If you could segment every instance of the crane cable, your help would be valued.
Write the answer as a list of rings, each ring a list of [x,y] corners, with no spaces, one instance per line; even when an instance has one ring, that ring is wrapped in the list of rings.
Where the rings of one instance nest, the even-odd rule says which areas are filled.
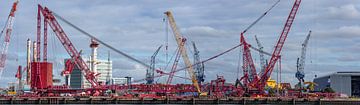
[[[89,37],[95,40],[101,44],[118,53],[133,61],[134,61],[148,68],[149,68],[151,67],[147,64],[133,57],[132,57],[129,55],[119,50],[100,40],[94,36],[88,33],[76,26],[65,19],[56,13],[52,11],[51,11],[55,17],[56,17],[72,27],[84,34]]]
[[[243,45],[241,44],[239,44],[225,51],[220,53],[205,60],[198,62],[195,63],[190,66],[189,66],[175,70],[174,73],[177,72],[181,71],[194,66],[195,65],[202,64],[200,63],[205,63],[216,58],[221,56],[239,47]],[[140,82],[146,79],[140,79],[138,80],[134,80],[133,83],[138,82]],[[154,78],[164,76],[160,74],[161,75],[157,75],[152,78]]]

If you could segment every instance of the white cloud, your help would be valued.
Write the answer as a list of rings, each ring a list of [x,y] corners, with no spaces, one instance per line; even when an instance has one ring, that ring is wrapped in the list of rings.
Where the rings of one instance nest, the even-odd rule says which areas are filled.
[[[338,7],[331,7],[328,9],[330,18],[339,19],[360,19],[360,13],[358,9],[356,8],[354,4],[347,4],[349,5],[345,5]]]
[[[186,36],[193,37],[223,37],[230,34],[227,34],[229,33],[223,30],[216,29],[212,27],[206,26],[192,26],[194,27],[185,28],[184,27],[183,32],[188,34],[190,34]]]
[[[360,38],[360,26],[356,25],[351,25],[353,26],[342,26],[336,29],[326,29],[317,31],[313,31],[315,32],[313,36],[316,37],[326,39],[345,39]]]

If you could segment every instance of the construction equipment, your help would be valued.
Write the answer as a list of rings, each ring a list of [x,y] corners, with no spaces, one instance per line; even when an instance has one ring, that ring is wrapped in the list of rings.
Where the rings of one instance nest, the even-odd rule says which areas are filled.
[[[260,65],[261,67],[260,68],[261,70],[258,76],[261,76],[265,71],[266,65],[267,67],[266,61],[264,57],[264,53],[259,52],[260,61]],[[262,51],[263,51],[263,47],[256,35],[255,34],[255,39],[257,43],[258,47],[259,50]]]
[[[304,82],[304,87],[305,85],[307,90],[308,88],[310,91],[314,91],[316,85],[317,86],[319,85],[314,82]]]
[[[182,38],[182,42],[181,43],[177,49],[175,57],[174,62],[173,64],[170,72],[166,83],[167,85],[171,84],[173,78],[175,74],[175,70],[176,70],[180,57],[182,50],[181,52],[182,48],[180,47],[184,47],[184,46],[186,39],[184,38]]]
[[[215,55],[200,62],[194,63],[193,65],[181,68],[174,71],[175,73],[180,71],[185,70],[188,68],[193,66],[197,64],[204,63],[219,57],[231,51],[232,51],[237,48],[241,46],[243,44],[239,44],[235,46],[228,49],[227,50]],[[133,81],[134,83],[144,81],[147,79],[145,78],[141,79],[135,80]],[[161,75],[155,75],[154,78],[156,78],[164,76],[164,74],[159,74]]]
[[[259,76],[257,75],[255,66],[251,55],[250,48],[256,49],[246,42],[244,35],[249,29],[250,29],[265,16],[266,16],[268,12],[274,8],[280,1],[281,0],[279,0],[276,2],[266,11],[258,18],[251,24],[242,32],[241,31],[240,38],[240,44],[244,45],[243,46],[242,48],[243,56],[243,67],[242,65],[243,71],[243,77],[240,78],[240,81],[243,81],[243,83],[248,89],[249,85],[249,82],[251,82],[259,80]],[[260,50],[256,50],[260,52],[262,51]],[[249,77],[249,72],[251,73]]]
[[[53,16],[58,17],[56,18],[62,21],[72,27],[88,37],[91,37],[89,38],[93,39],[102,45],[103,45],[108,48],[121,55],[127,58],[140,64],[145,67],[150,68],[150,66],[142,61],[135,58],[129,55],[124,52],[119,50],[112,46],[108,44],[103,41],[102,41],[89,33],[88,33],[80,28],[76,26],[59,15],[52,11],[51,11]]]
[[[44,56],[43,60],[46,61],[46,56],[47,48],[46,50],[47,42],[47,25],[49,25],[52,29],[70,56],[71,58],[77,66],[84,74],[85,78],[91,85],[91,86],[95,88],[95,87],[99,86],[96,79],[94,78],[98,75],[95,75],[95,73],[91,71],[90,70],[86,63],[82,58],[80,54],[67,36],[66,34],[50,10],[47,7],[43,8],[39,3],[38,8],[38,18],[37,31],[38,29],[37,36],[37,47],[38,49],[37,56],[38,62],[40,59],[40,55],[41,27],[41,14],[43,15],[44,19],[44,53],[43,57]]]
[[[71,59],[67,59],[65,63],[65,69],[61,72],[62,76],[66,76],[70,75],[73,70],[74,66],[75,66]]]
[[[8,48],[10,43],[10,39],[11,35],[14,22],[15,17],[15,13],[17,9],[17,6],[19,2],[17,1],[15,1],[12,6],[12,8],[10,12],[7,20],[3,30],[1,31],[0,36],[2,36],[4,31],[5,31],[4,42],[2,44],[1,48],[0,65],[0,78],[4,70],[5,66],[5,64],[7,57]]]
[[[295,75],[296,78],[298,79],[300,88],[301,90],[303,87],[304,79],[305,75],[304,70],[305,65],[306,51],[307,45],[310,38],[311,32],[310,30],[308,34],[306,37],[306,38],[302,44],[301,57],[297,59],[297,71]]]
[[[241,33],[241,37],[240,41],[242,45],[243,44],[242,50],[243,54],[243,67],[242,65],[243,71],[243,77],[239,80],[242,80],[244,85],[247,87],[248,87],[248,83],[254,81],[258,80],[259,78],[256,73],[256,69],[253,61],[252,58],[250,51],[250,46],[245,40],[243,33]],[[252,73],[249,76],[248,72]]]
[[[175,39],[179,47],[179,50],[181,50],[181,54],[184,62],[187,68],[187,70],[191,77],[193,85],[194,85],[198,93],[200,93],[200,95],[205,95],[208,93],[201,92],[201,91],[200,87],[196,78],[195,71],[194,73],[193,68],[186,51],[186,48],[182,46],[181,47],[182,40],[185,38],[181,36],[180,32],[177,27],[175,21],[175,20],[171,12],[169,11],[168,11],[166,12],[165,13],[168,19],[170,26],[171,27],[173,32],[175,36]]]
[[[200,64],[196,64],[195,67],[195,74],[197,78],[199,84],[200,84],[205,81],[204,65],[203,63],[198,63]],[[194,63],[200,62],[201,61],[200,58],[200,52],[197,48],[195,44],[196,43],[192,41],[192,43],[194,50]]]
[[[155,65],[156,63],[155,64],[155,59],[160,49],[161,49],[162,45],[158,47],[158,48],[151,57],[150,66],[151,67],[147,68],[146,73],[146,78],[147,84],[153,84],[154,78]]]
[[[295,0],[294,4],[290,12],[283,29],[281,34],[278,40],[269,63],[265,70],[265,71],[258,81],[256,81],[252,82],[253,86],[259,90],[261,92],[263,92],[264,88],[266,84],[266,81],[269,79],[272,72],[274,68],[277,61],[279,60],[281,51],[282,49],[288,34],[289,33],[294,20],[297,12],[300,6],[301,0]]]

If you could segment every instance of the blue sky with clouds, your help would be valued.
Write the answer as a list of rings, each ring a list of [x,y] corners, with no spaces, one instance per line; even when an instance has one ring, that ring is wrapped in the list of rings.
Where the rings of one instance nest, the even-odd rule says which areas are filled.
[[[173,0],[85,0],[21,0],[16,15],[13,34],[11,40],[6,68],[0,80],[1,87],[6,86],[6,82],[12,82],[16,81],[14,77],[18,65],[25,65],[25,59],[26,43],[27,37],[35,41],[37,4],[41,4],[48,7],[71,22],[104,41],[120,50],[125,52],[149,64],[150,57],[157,47],[165,44],[166,40],[165,23],[162,21],[164,17],[163,12],[171,10],[182,33],[188,40],[195,41],[201,54],[201,59],[206,59],[226,50],[234,46],[239,43],[239,33],[242,31],[274,3],[277,0],[225,0],[221,1],[215,0]],[[300,56],[301,44],[305,38],[309,30],[313,31],[309,44],[305,70],[306,76],[306,80],[312,80],[315,73],[319,76],[329,74],[336,71],[355,71],[360,70],[360,52],[360,43],[360,4],[360,0],[303,0],[297,16],[282,52],[282,58],[283,81],[294,83],[297,81],[294,75],[296,71],[296,59]],[[254,34],[258,36],[267,52],[272,52],[274,46],[285,22],[294,0],[282,0],[266,17],[253,27],[245,36],[248,42],[255,46]],[[213,79],[218,75],[224,75],[228,82],[233,82],[237,77],[239,50],[238,49],[205,64],[206,81]],[[114,62],[113,71],[113,77],[120,77],[131,76],[137,79],[144,78],[146,69],[138,64],[131,61],[118,54],[112,52],[112,59]],[[54,75],[58,78],[63,78],[58,75],[63,67],[63,58],[69,57],[53,33],[49,34],[49,61],[54,62]],[[60,21],[60,23],[78,50],[83,49],[85,55],[90,53],[89,44],[89,38]],[[0,26],[4,24],[12,4],[13,0],[3,0],[0,4]],[[171,31],[168,35],[169,48],[168,53],[171,58],[176,48],[176,44]],[[158,67],[164,68],[166,55],[165,51],[163,48],[158,55]],[[101,47],[99,54],[100,58],[106,59],[108,48]],[[259,64],[259,57],[257,52],[253,51],[252,54],[257,67]],[[157,82],[164,82],[165,78],[160,78]],[[179,83],[185,81],[180,79],[174,79]],[[183,72],[179,72],[177,75],[188,75]],[[190,50],[188,54],[193,54]],[[188,50],[192,49],[189,45]]]

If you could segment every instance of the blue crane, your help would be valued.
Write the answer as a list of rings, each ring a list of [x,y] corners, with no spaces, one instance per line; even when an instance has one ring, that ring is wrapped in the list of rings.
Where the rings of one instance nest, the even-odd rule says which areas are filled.
[[[147,84],[152,84],[154,80],[154,76],[155,66],[155,60],[156,56],[161,48],[162,46],[162,45],[158,47],[158,48],[151,57],[151,61],[150,66],[151,67],[147,68],[146,73],[146,78]]]
[[[196,63],[196,65],[194,65],[195,70],[195,74],[199,84],[202,84],[200,83],[205,81],[204,77],[205,79],[204,69],[204,65],[203,63],[199,63],[197,62],[201,62],[200,57],[200,53],[197,48],[195,44],[195,42],[192,42],[194,50],[194,63]]]

